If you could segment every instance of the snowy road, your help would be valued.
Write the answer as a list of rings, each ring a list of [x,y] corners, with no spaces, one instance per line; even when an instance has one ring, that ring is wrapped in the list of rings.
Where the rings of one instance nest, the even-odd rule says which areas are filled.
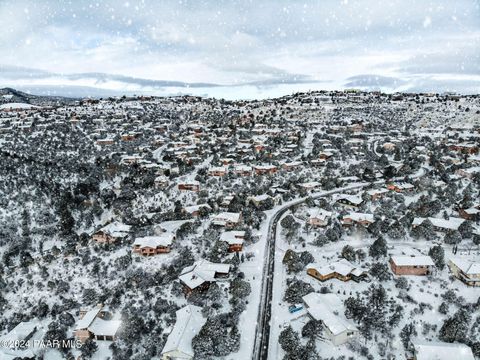
[[[265,258],[261,291],[261,297],[256,326],[255,341],[253,349],[252,359],[259,360],[275,359],[278,357],[270,352],[270,334],[272,307],[271,305],[274,279],[275,257],[275,247],[278,222],[282,215],[293,206],[303,203],[308,197],[304,197],[286,203],[277,209],[270,217],[268,228],[268,235],[266,241]],[[347,191],[363,188],[373,184],[381,184],[385,182],[383,179],[372,183],[366,182],[353,184],[340,188],[311,194],[310,197],[316,199]],[[426,173],[425,168],[420,168],[418,172],[410,178],[416,178],[421,177]]]

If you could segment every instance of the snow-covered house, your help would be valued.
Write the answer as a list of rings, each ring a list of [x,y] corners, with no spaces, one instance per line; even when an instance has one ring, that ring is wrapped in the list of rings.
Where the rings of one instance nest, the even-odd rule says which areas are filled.
[[[195,180],[190,180],[192,181],[186,181],[178,183],[178,190],[183,191],[191,191],[196,192],[200,191],[200,184],[199,182]]]
[[[201,314],[201,308],[193,305],[188,305],[176,311],[176,322],[162,350],[162,360],[190,360],[194,358],[194,351],[192,345],[192,340],[198,333],[206,321]]]
[[[259,165],[257,166],[253,166],[254,171],[256,175],[272,174],[276,173],[277,169],[277,167],[273,165]]]
[[[270,199],[272,199],[273,198],[269,195],[268,194],[264,194],[260,195],[254,196],[249,196],[246,200],[252,203],[256,206],[260,206]]]
[[[341,194],[337,194],[339,195],[334,196],[334,201],[342,205],[347,207],[351,207],[355,208],[359,206],[363,203],[363,200],[361,196],[357,195]]]
[[[227,173],[227,167],[225,166],[222,166],[218,167],[210,167],[207,172],[209,176],[217,177],[221,177],[226,175]]]
[[[367,191],[367,194],[370,196],[371,200],[376,200],[380,198],[387,193],[388,193],[388,189],[387,189],[381,188],[383,189],[371,189]]]
[[[434,342],[417,341],[413,341],[413,356],[412,360],[453,360],[451,359],[460,360],[474,360],[474,357],[471,348],[464,344],[458,343]]]
[[[321,188],[321,183],[317,181],[310,181],[312,182],[299,183],[298,186],[303,189],[307,191],[310,191]]]
[[[282,169],[289,171],[292,170],[296,169],[302,165],[304,163],[301,161],[293,161],[291,162],[287,162],[283,164],[282,165]]]
[[[426,275],[431,274],[435,267],[434,263],[430,256],[403,256],[391,256],[390,261],[390,265],[392,270],[394,274],[399,275]]]
[[[6,334],[0,337],[0,355],[0,359],[4,360],[25,359],[36,359],[43,349],[41,347],[38,342],[44,337],[46,330],[46,325],[36,319],[18,323],[13,329]]]
[[[183,209],[184,212],[194,217],[196,217],[200,215],[202,211],[207,212],[211,211],[212,209],[209,204],[204,203],[206,204],[200,204],[196,205],[188,206]]]
[[[329,211],[320,208],[316,208],[309,212],[308,224],[314,227],[323,227],[328,225],[328,222],[330,218],[331,218],[333,213]]]
[[[212,218],[212,224],[225,227],[228,228],[232,228],[240,224],[242,220],[242,216],[241,213],[225,212],[223,212],[216,215]]]
[[[92,235],[92,239],[98,243],[113,243],[128,236],[131,228],[131,226],[117,222],[113,222],[101,228]]]
[[[332,293],[322,294],[312,292],[302,297],[306,310],[311,318],[322,323],[325,335],[335,346],[343,344],[358,335],[358,330],[355,325],[344,317],[344,306],[342,300],[336,295]]]
[[[415,186],[409,183],[389,183],[391,184],[387,185],[387,189],[393,191],[401,193],[402,192],[408,192],[413,191],[414,187]]]
[[[366,271],[363,269],[352,264],[344,258],[340,260],[326,265],[311,264],[307,265],[307,274],[311,276],[320,281],[325,281],[330,279],[335,278],[342,281],[346,281],[353,280],[357,282],[366,277]]]
[[[133,252],[143,255],[149,256],[162,253],[167,253],[171,251],[171,246],[175,238],[174,234],[166,232],[156,236],[149,236],[136,238],[133,245]]]
[[[465,220],[460,218],[452,217],[448,219],[438,218],[429,217],[428,219],[432,224],[435,230],[439,231],[446,232],[454,230],[458,230],[460,226]],[[423,223],[427,218],[415,217],[411,226],[415,227]]]
[[[253,168],[250,166],[240,164],[233,166],[233,171],[232,171],[235,175],[242,176],[251,176],[252,174]]]
[[[367,227],[374,222],[374,218],[373,214],[362,213],[356,212],[351,212],[343,216],[341,221],[343,225],[348,226],[356,224],[361,225]]]
[[[183,269],[179,277],[180,282],[184,285],[185,294],[188,296],[192,291],[199,291],[206,290],[212,282],[216,282],[220,278],[224,278],[228,276],[230,269],[230,265],[228,264],[215,263],[205,260],[201,260],[194,263],[194,264]]]
[[[245,235],[245,231],[226,231],[228,232],[223,232],[220,236],[220,241],[226,242],[229,246],[228,252],[238,252],[242,251]]]
[[[470,286],[480,286],[480,262],[472,262],[458,258],[454,257],[449,259],[448,265],[453,275],[466,284]]]
[[[113,341],[116,339],[116,335],[121,325],[121,320],[112,319],[112,315],[108,309],[101,304],[96,307],[88,311],[84,310],[80,310],[80,319],[77,323],[74,329],[74,337],[83,342],[90,338],[97,340]]]

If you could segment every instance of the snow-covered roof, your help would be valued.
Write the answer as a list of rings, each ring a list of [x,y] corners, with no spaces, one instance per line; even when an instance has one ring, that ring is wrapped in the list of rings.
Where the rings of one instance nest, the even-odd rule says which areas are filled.
[[[457,257],[453,257],[449,259],[454,265],[458,267],[461,271],[467,275],[476,275],[480,274],[480,262],[472,262]]]
[[[187,213],[191,213],[190,214],[198,211],[203,208],[211,210],[211,208],[208,204],[204,203],[206,204],[202,204],[190,206],[185,207],[184,209]]]
[[[343,219],[348,219],[348,218],[358,222],[367,221],[371,223],[375,222],[374,221],[374,217],[373,214],[362,213],[356,212],[351,212],[346,215],[343,216]]]
[[[218,214],[213,217],[212,222],[216,223],[229,222],[238,223],[240,220],[240,213],[227,212],[223,212]]]
[[[364,270],[355,266],[345,259],[340,260],[326,265],[320,266],[316,264],[311,264],[306,267],[309,268],[314,268],[320,275],[324,276],[335,272],[343,276],[348,276],[346,275],[353,274],[359,276],[365,272]],[[358,270],[355,273],[354,270]]]
[[[167,232],[156,236],[148,236],[136,238],[134,242],[134,246],[138,246],[142,248],[146,247],[155,248],[160,246],[161,247],[167,247],[171,245],[175,236],[171,233]]]
[[[471,348],[464,344],[456,343],[434,342],[413,341],[413,344],[415,351],[416,360],[449,360],[453,359],[458,360],[474,360],[474,357]]]
[[[388,190],[384,188],[380,188],[382,189],[371,189],[367,191],[367,195],[368,194],[372,196],[380,194],[383,194],[388,192]]]
[[[191,343],[193,338],[200,330],[206,321],[201,314],[201,308],[193,305],[188,305],[176,311],[176,322],[172,331],[169,335],[164,347],[162,351],[162,355],[170,352],[177,351],[193,357],[194,353]]]
[[[21,322],[14,327],[10,332],[0,338],[4,344],[13,344],[17,341],[21,341],[26,339],[39,325],[38,321],[29,321],[25,322]]]
[[[249,199],[254,201],[257,202],[261,202],[266,200],[270,198],[271,197],[267,194],[261,194],[263,195],[251,196],[250,195]]]
[[[448,219],[437,218],[429,217],[428,219],[432,224],[434,227],[441,228],[449,230],[458,230],[459,227],[465,220],[461,218],[451,217]],[[427,218],[416,217],[413,221],[412,225],[416,226],[422,224]]]
[[[223,232],[220,237],[220,241],[222,241],[226,242],[230,245],[243,244],[244,240],[243,239],[245,235],[245,231],[230,231],[226,232]]]
[[[309,210],[310,219],[311,218],[317,218],[323,221],[331,217],[333,213],[330,211],[325,210],[320,208],[314,208],[316,209]]]
[[[346,331],[358,331],[354,324],[349,321],[340,314],[344,314],[344,309],[342,301],[334,293],[322,294],[313,292],[306,295],[302,298],[311,317],[323,323],[326,328],[334,335],[338,335]]]
[[[131,226],[115,221],[101,228],[99,231],[101,231],[115,237],[120,237],[128,235],[129,230],[130,232]]]
[[[339,194],[335,196],[334,195],[335,201],[345,200],[355,205],[358,205],[362,203],[363,201],[363,199],[358,195],[340,194]]]
[[[122,323],[121,320],[104,320],[98,317],[93,320],[92,324],[88,327],[88,330],[92,332],[93,334],[103,336],[115,336]]]
[[[191,266],[184,268],[179,278],[186,286],[192,290],[196,288],[206,282],[211,282],[216,281],[215,276],[217,273],[226,274],[230,271],[230,265],[228,264],[213,263],[207,260],[200,260]]]
[[[426,256],[422,255],[423,256],[391,256],[392,261],[397,265],[395,266],[434,266],[433,260],[432,260],[430,256]]]
[[[321,185],[321,183],[317,181],[310,181],[312,182],[307,182],[298,184],[300,187],[307,188],[307,189],[310,188],[320,187]]]
[[[82,319],[79,320],[75,328],[75,330],[86,329],[88,328],[97,316],[101,309],[100,307],[96,307],[85,314]]]

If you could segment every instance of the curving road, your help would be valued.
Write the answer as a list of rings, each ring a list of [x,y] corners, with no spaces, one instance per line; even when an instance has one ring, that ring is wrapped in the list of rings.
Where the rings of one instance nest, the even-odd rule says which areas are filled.
[[[267,360],[269,353],[270,328],[271,310],[272,294],[275,259],[275,252],[276,230],[278,222],[282,215],[292,207],[305,202],[308,197],[305,197],[289,202],[280,207],[270,218],[268,229],[269,232],[267,237],[266,246],[265,261],[264,265],[261,292],[261,298],[257,320],[255,341],[253,349],[252,359],[259,360]],[[374,182],[358,183],[344,187],[322,192],[314,193],[308,196],[315,199],[332,195],[333,194],[363,188],[372,185],[384,184],[386,180],[379,180]],[[411,176],[412,179],[422,177],[426,172],[426,168],[421,168],[415,175]],[[397,180],[402,180],[402,177]]]
[[[264,360],[268,359],[268,352],[270,336],[271,303],[272,299],[273,278],[275,262],[275,252],[276,230],[278,222],[282,215],[292,207],[305,202],[308,197],[304,197],[287,203],[281,207],[271,216],[268,229],[268,234],[266,244],[266,249],[261,292],[261,298],[256,328],[256,334],[252,359],[259,360]],[[333,194],[361,188],[371,185],[371,183],[360,183],[324,192],[314,193],[308,196],[315,199],[328,196]]]

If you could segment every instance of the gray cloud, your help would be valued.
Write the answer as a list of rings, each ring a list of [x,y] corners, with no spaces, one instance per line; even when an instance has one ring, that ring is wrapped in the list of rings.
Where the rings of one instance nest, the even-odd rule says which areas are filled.
[[[381,1],[377,0],[321,1],[268,0],[258,1],[196,0],[168,1],[139,0],[69,1],[47,0],[2,0],[0,4],[0,41],[2,48],[0,55],[0,81],[15,86],[45,86],[96,87],[114,92],[149,91],[166,87],[252,86],[297,85],[298,90],[308,83],[317,88],[341,88],[345,86],[380,87],[393,91],[414,85],[422,78],[422,85],[433,79],[431,75],[442,75],[442,81],[457,86],[456,91],[465,91],[480,76],[480,3],[475,0],[432,0],[428,1],[400,0]],[[470,85],[458,79],[470,75]]]

